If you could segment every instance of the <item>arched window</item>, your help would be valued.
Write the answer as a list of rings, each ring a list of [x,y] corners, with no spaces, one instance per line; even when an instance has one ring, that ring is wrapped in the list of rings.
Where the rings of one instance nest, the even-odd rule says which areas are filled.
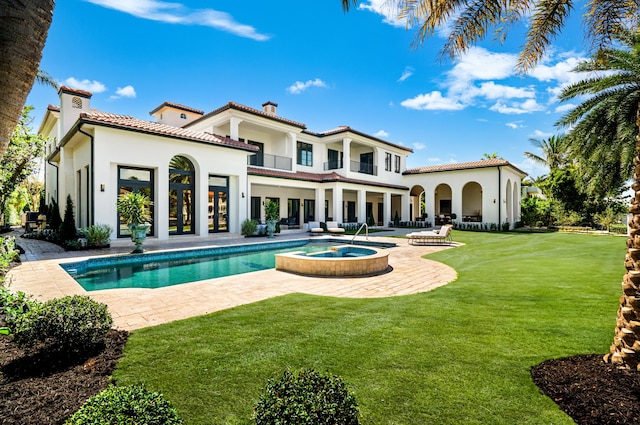
[[[192,162],[187,158],[183,156],[174,156],[171,160],[169,166],[169,234],[186,234],[195,232],[194,224],[195,222],[195,169]]]

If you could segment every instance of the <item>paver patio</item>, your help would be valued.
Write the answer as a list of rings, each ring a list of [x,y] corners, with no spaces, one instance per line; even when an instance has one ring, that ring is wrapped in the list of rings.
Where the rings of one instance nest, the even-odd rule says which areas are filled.
[[[16,238],[17,243],[25,250],[21,264],[10,271],[7,276],[7,284],[11,290],[27,292],[42,301],[69,295],[90,295],[93,299],[107,304],[114,321],[114,326],[121,329],[132,330],[213,312],[290,293],[302,293],[326,296],[362,298],[396,296],[425,292],[455,280],[457,275],[453,269],[441,263],[421,258],[425,254],[451,248],[447,246],[410,246],[406,239],[370,236],[369,240],[396,243],[398,247],[390,248],[389,263],[393,270],[379,276],[348,278],[324,278],[300,276],[271,269],[154,289],[112,289],[87,292],[59,266],[61,262],[99,255],[110,255],[131,251],[132,245],[129,240],[114,241],[109,249],[88,251],[66,252],[56,245],[30,239]],[[189,247],[255,243],[266,241],[226,237],[211,238],[183,237],[161,242],[150,238],[144,247],[150,250],[171,249]],[[279,240],[293,238],[308,238],[306,233],[293,233],[279,236]]]

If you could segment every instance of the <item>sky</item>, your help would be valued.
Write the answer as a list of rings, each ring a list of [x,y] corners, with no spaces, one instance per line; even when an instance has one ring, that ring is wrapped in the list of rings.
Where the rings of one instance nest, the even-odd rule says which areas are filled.
[[[278,116],[306,124],[309,131],[323,132],[343,125],[414,150],[407,160],[408,168],[441,164],[474,161],[494,152],[534,177],[548,172],[524,157],[526,150],[539,154],[529,138],[543,139],[564,131],[553,125],[574,104],[556,101],[560,88],[585,77],[570,71],[588,55],[580,21],[582,10],[574,10],[565,30],[554,42],[545,58],[527,75],[520,75],[514,70],[527,22],[513,28],[502,45],[488,38],[454,61],[441,56],[445,29],[414,48],[415,29],[396,19],[384,0],[363,0],[348,13],[343,12],[340,0],[308,1],[293,0],[232,2],[195,0],[58,0],[40,67],[62,85],[92,92],[91,107],[96,109],[152,121],[149,112],[166,101],[200,109],[207,113],[231,101],[258,109],[268,100],[278,103]],[[33,128],[37,129],[48,106],[60,104],[55,89],[36,84],[26,102],[35,107]]]

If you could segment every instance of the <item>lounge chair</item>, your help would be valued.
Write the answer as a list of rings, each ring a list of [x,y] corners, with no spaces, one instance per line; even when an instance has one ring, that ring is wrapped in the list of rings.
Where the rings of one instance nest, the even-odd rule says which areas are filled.
[[[308,222],[308,228],[309,232],[313,235],[318,235],[324,233],[324,229],[321,226],[319,222]]]
[[[410,245],[443,245],[445,244],[450,245],[452,241],[452,237],[451,233],[452,227],[451,225],[443,225],[439,230],[431,231],[415,232],[407,234],[408,241]]]
[[[338,226],[338,223],[335,221],[328,221],[327,223],[326,221],[327,230],[329,233],[334,234],[341,234],[345,232],[345,229]]]

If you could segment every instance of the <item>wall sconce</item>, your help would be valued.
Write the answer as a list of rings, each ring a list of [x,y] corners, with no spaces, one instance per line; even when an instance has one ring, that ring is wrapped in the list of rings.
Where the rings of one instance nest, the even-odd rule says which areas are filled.
[[[494,197],[493,201],[494,205],[496,203],[496,199]]]
[[[101,192],[105,192],[105,183],[101,183],[100,186],[100,190]]]
[[[245,198],[245,194],[243,191],[241,194],[242,199],[243,198]]]

